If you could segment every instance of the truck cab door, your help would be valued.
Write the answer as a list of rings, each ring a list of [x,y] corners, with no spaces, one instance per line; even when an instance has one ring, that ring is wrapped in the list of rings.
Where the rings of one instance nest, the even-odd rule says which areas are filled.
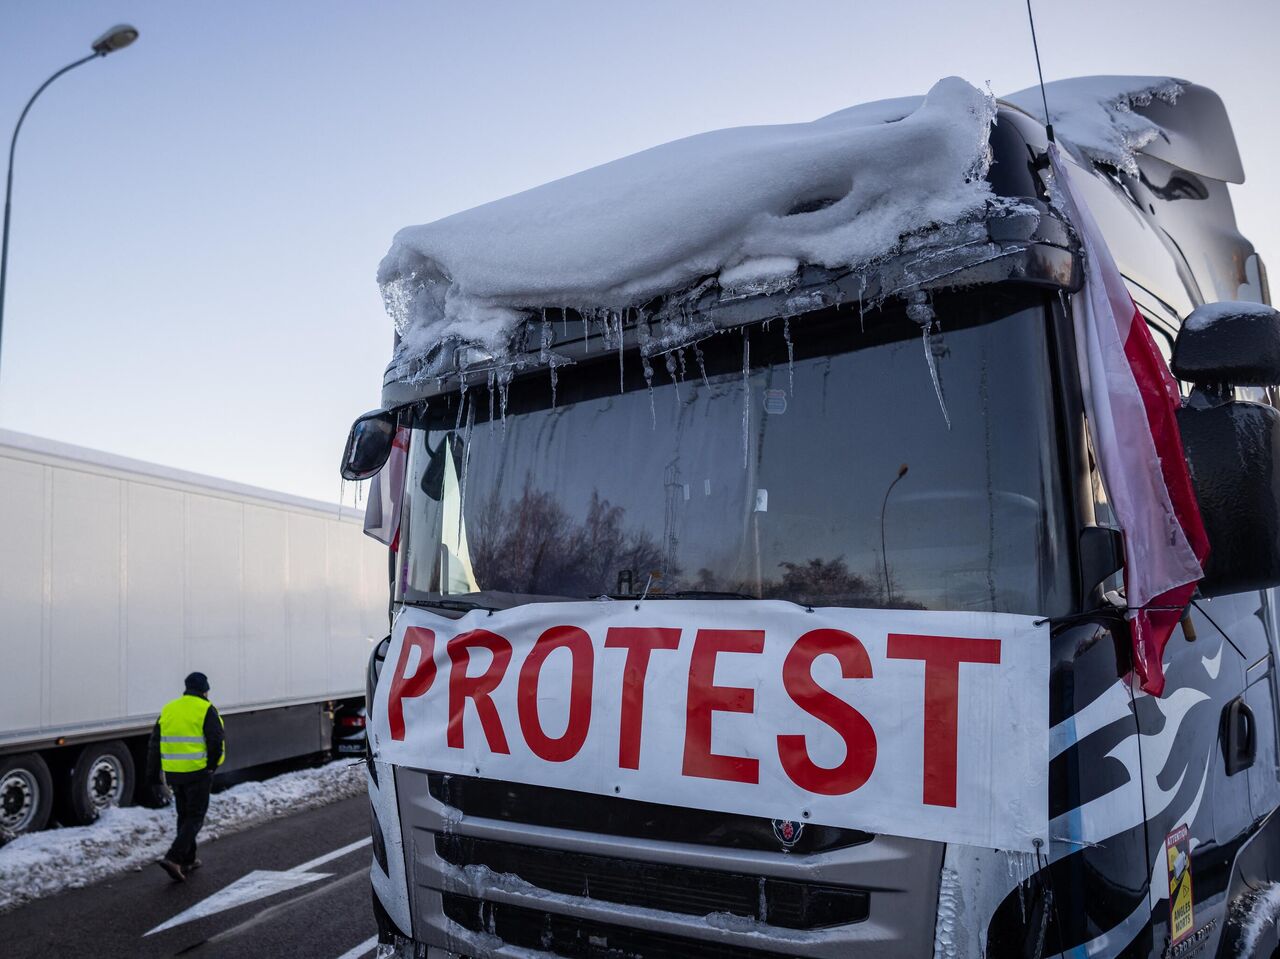
[[[1275,667],[1276,620],[1275,591],[1251,592],[1197,601],[1198,612],[1212,623],[1225,638],[1243,671],[1240,695],[1224,709],[1220,734],[1228,778],[1244,778],[1247,785],[1249,820],[1239,826],[1244,828],[1276,807],[1280,800],[1280,782],[1277,778]]]
[[[1189,611],[1190,627],[1185,623],[1170,637],[1164,656],[1166,687],[1160,698],[1135,692],[1147,832],[1153,955],[1159,955],[1197,934],[1212,940],[1204,955],[1212,955],[1226,920],[1228,886],[1238,842],[1256,818],[1255,805],[1275,800],[1274,762],[1258,764],[1259,753],[1275,750],[1268,628],[1259,614],[1263,594],[1253,592],[1196,602]],[[1270,783],[1258,777],[1269,769]]]

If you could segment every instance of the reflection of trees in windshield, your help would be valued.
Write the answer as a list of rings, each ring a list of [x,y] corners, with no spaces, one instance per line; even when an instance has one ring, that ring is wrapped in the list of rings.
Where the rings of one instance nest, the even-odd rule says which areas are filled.
[[[475,538],[472,544],[474,571],[482,589],[519,593],[570,596],[593,596],[615,591],[619,572],[630,569],[642,584],[649,573],[662,569],[662,550],[648,533],[623,530],[624,509],[592,493],[584,522],[576,523],[552,493],[531,488],[527,481],[519,499],[503,505],[496,494],[484,505],[475,525]]]
[[[739,582],[729,583],[719,580],[707,569],[700,569],[692,588],[709,592],[737,593],[767,599],[780,599],[807,605],[846,606],[864,608],[897,608],[924,609],[921,604],[896,598],[887,604],[883,581],[878,576],[868,577],[852,572],[843,556],[832,559],[814,558],[799,562],[782,561],[779,565],[783,572],[780,578],[763,580],[759,584]]]
[[[474,522],[471,550],[476,578],[480,589],[534,595],[581,597],[613,593],[645,593],[647,584],[650,596],[689,591],[785,600],[811,605],[836,605],[871,608],[893,605],[900,608],[923,608],[919,604],[900,601],[886,605],[883,579],[852,572],[843,557],[779,563],[780,576],[749,582],[721,579],[705,567],[689,578],[678,568],[672,568],[660,545],[646,532],[625,529],[625,510],[592,492],[584,521],[576,523],[552,492],[534,489],[527,481],[518,499],[505,504],[492,495]]]

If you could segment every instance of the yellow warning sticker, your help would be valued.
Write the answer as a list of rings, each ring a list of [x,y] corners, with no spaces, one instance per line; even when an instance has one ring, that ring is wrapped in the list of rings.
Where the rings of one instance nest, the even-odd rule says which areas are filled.
[[[1182,825],[1167,835],[1165,845],[1169,880],[1170,926],[1170,945],[1176,945],[1192,933],[1194,926],[1189,827]]]

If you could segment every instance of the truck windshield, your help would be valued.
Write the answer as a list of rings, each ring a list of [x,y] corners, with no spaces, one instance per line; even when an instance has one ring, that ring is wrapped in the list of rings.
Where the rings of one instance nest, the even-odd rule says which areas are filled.
[[[774,598],[812,605],[1054,613],[1068,606],[1071,583],[1047,328],[1051,315],[1042,296],[990,289],[934,299],[931,336],[899,306],[861,313],[856,305],[722,333],[654,363],[647,378],[639,354],[597,351],[574,366],[513,381],[504,403],[484,389],[444,394],[417,407],[410,448],[397,587],[400,600],[462,608],[609,596]]]

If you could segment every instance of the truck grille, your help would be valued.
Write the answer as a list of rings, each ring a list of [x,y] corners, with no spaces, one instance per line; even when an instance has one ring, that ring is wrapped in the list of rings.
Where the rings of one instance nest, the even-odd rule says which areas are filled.
[[[735,945],[694,940],[668,934],[614,925],[446,893],[443,897],[443,911],[449,919],[468,930],[497,937],[507,944],[526,949],[548,952],[566,959],[724,959],[777,959],[785,954],[744,949]]]
[[[437,854],[445,861],[460,867],[479,865],[498,873],[514,875],[536,887],[561,894],[699,916],[727,912],[775,926],[794,929],[815,929],[865,920],[869,912],[869,893],[861,890],[720,871],[569,852],[450,834],[437,834],[435,841]]]
[[[783,849],[798,854],[832,851],[870,841],[874,835],[862,831],[824,826],[806,825],[797,841],[788,847],[776,836],[771,819],[671,806],[560,789],[431,772],[427,774],[430,796],[470,816],[610,835],[731,848],[772,851]]]

